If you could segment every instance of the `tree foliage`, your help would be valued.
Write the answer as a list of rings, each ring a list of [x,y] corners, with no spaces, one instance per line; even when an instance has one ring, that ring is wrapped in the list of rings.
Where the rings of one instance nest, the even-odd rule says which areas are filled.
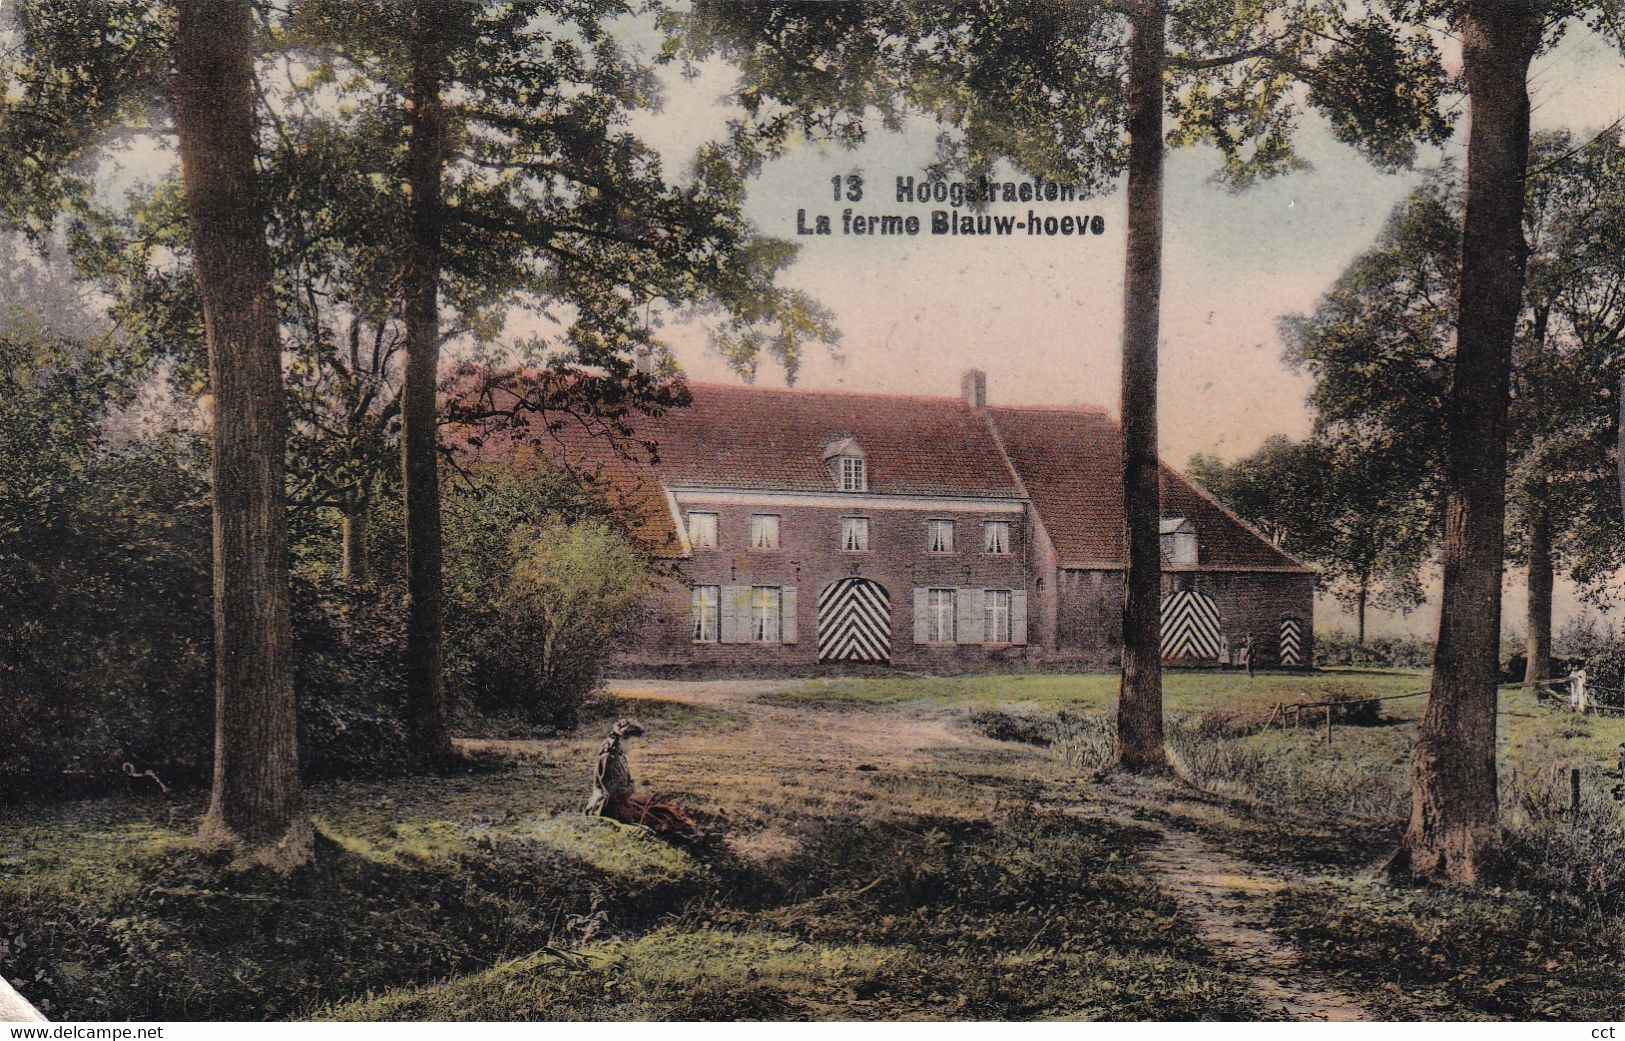
[[[1511,414],[1513,558],[1522,560],[1528,536],[1523,524],[1532,480],[1549,482],[1559,564],[1597,595],[1605,595],[1608,578],[1625,562],[1615,474],[1619,377],[1625,374],[1625,263],[1609,244],[1625,234],[1625,150],[1617,129],[1580,140],[1562,131],[1535,140],[1524,231],[1531,253],[1515,356]],[[1428,177],[1390,216],[1375,246],[1350,264],[1310,315],[1292,315],[1281,322],[1289,360],[1315,379],[1310,397],[1319,441],[1379,446],[1387,466],[1375,476],[1392,493],[1381,497],[1420,533],[1436,538],[1447,398],[1455,357],[1455,314],[1462,220],[1459,171],[1448,163]]]
[[[1437,547],[1439,517],[1433,500],[1416,483],[1417,462],[1404,463],[1397,446],[1390,442],[1314,437],[1300,442],[1279,435],[1269,438],[1256,453],[1227,465],[1210,456],[1192,457],[1189,473],[1284,549],[1318,567],[1320,587],[1357,615],[1360,643],[1364,638],[1367,606],[1373,605],[1406,611],[1423,601],[1422,572]]]
[[[1006,160],[1025,172],[1098,192],[1112,187],[1124,166],[1126,29],[1123,5],[1105,0],[1058,4],[1003,0],[973,6],[896,0],[874,3],[755,3],[748,0],[699,0],[688,13],[667,15],[668,53],[677,61],[725,57],[741,73],[733,95],[746,114],[735,126],[735,146],[763,161],[808,138],[856,145],[875,129],[896,129],[910,113],[935,119],[942,128],[939,167],[978,174]],[[1440,102],[1449,89],[1436,45],[1425,31],[1399,21],[1349,13],[1345,5],[1314,0],[1186,0],[1169,4],[1165,81],[1171,146],[1212,146],[1220,156],[1219,182],[1235,188],[1302,167],[1292,136],[1308,108],[1328,116],[1335,135],[1385,169],[1409,165],[1419,141],[1443,141],[1451,126]]]

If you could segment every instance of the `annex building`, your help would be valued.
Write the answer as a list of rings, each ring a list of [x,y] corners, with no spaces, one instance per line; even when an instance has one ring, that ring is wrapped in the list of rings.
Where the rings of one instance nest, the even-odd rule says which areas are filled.
[[[1022,659],[1112,663],[1119,657],[1123,566],[1120,431],[1099,408],[990,406],[983,372],[966,372],[960,398],[789,390],[694,383],[692,406],[637,421],[636,436],[658,445],[656,464],[639,466],[606,455],[588,439],[551,438],[572,468],[606,473],[639,515],[640,534],[671,562],[676,576],[653,598],[614,661],[623,666],[709,665],[746,668],[852,662],[951,668]],[[1292,666],[1311,661],[1313,573],[1171,468],[1163,467],[1164,657],[1174,664],[1228,662],[1251,633],[1259,662]]]

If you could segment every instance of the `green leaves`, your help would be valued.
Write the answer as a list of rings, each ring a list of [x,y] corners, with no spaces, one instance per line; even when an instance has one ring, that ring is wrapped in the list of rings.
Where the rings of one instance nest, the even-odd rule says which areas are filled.
[[[8,6],[5,28],[15,33],[15,44],[0,52],[0,153],[8,157],[7,175],[0,184],[0,220],[38,237],[45,235],[61,212],[87,200],[92,192],[96,152],[113,132],[148,129],[162,97],[167,61],[166,7],[141,0],[102,0],[91,4],[69,0],[33,0]]]
[[[741,72],[733,98],[746,113],[734,131],[736,145],[759,164],[806,138],[855,145],[874,127],[896,128],[907,114],[926,116],[944,127],[939,159],[945,168],[975,173],[1006,160],[1029,174],[1084,186],[1093,193],[1108,190],[1123,168],[1125,21],[1116,4],[1086,0],[1064,5],[997,0],[972,6],[892,0],[886,3],[794,5],[700,0],[689,15],[666,15],[669,56],[691,61],[723,56]],[[1361,18],[1326,0],[1188,0],[1170,5],[1167,73],[1168,142],[1176,147],[1211,146],[1219,153],[1218,180],[1234,188],[1302,167],[1291,141],[1307,106],[1327,116],[1340,140],[1355,145],[1386,170],[1411,163],[1417,141],[1441,142],[1451,131],[1440,103],[1449,86],[1430,35],[1422,28],[1369,15]]]

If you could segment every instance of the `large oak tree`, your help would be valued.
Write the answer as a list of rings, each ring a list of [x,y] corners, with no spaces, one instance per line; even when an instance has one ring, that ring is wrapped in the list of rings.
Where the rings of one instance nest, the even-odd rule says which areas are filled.
[[[280,341],[270,258],[255,166],[254,27],[248,1],[181,0],[163,7],[147,4],[26,5],[16,14],[15,41],[3,68],[0,139],[27,175],[10,179],[0,196],[0,213],[9,223],[43,235],[62,212],[91,196],[85,160],[116,127],[147,124],[153,111],[172,116],[181,159],[185,211],[207,336],[211,424],[216,717],[213,792],[199,835],[205,843],[228,848],[241,861],[286,870],[308,861],[314,841],[299,782],[291,650],[287,531],[282,486],[286,424],[280,368]]]

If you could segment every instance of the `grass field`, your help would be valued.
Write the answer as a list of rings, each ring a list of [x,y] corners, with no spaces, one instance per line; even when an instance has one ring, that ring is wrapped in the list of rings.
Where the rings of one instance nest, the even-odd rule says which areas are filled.
[[[819,702],[900,705],[1027,707],[1049,710],[1103,711],[1110,707],[1117,685],[1116,674],[1086,673],[844,679],[807,682],[784,695],[787,699]],[[1314,701],[1328,691],[1353,684],[1374,697],[1425,689],[1426,674],[1408,671],[1363,672],[1265,673],[1250,678],[1240,670],[1220,672],[1169,670],[1164,675],[1165,708],[1169,713],[1202,712],[1233,704],[1269,704],[1301,697]]]
[[[1426,678],[1413,673],[1171,674],[1167,677],[1170,746],[1189,783],[1154,790],[1092,779],[1108,750],[1112,676],[1042,675],[764,683],[627,683],[593,705],[593,719],[575,736],[529,740],[509,727],[463,743],[470,767],[453,775],[318,784],[309,791],[321,836],[317,866],[290,881],[233,873],[189,847],[200,798],[119,797],[0,809],[0,963],[24,993],[61,1018],[788,1018],[1290,1018],[1316,1015],[1313,1003],[1282,1003],[1214,932],[1214,921],[1193,913],[1152,851],[1172,835],[1258,867],[1260,884],[1239,913],[1321,991],[1350,995],[1376,1016],[1610,1018],[1619,1010],[1623,875],[1610,867],[1625,836],[1604,775],[1625,723],[1552,711],[1521,690],[1504,695],[1503,758],[1509,830],[1503,886],[1471,894],[1390,887],[1374,874],[1401,826],[1417,699],[1389,701],[1373,725],[1263,727],[1277,703],[1417,691]],[[651,731],[631,752],[635,777],[694,812],[713,839],[697,849],[670,847],[636,830],[580,816],[593,751],[609,718],[639,715]],[[1587,770],[1582,813],[1566,812],[1568,764]]]

